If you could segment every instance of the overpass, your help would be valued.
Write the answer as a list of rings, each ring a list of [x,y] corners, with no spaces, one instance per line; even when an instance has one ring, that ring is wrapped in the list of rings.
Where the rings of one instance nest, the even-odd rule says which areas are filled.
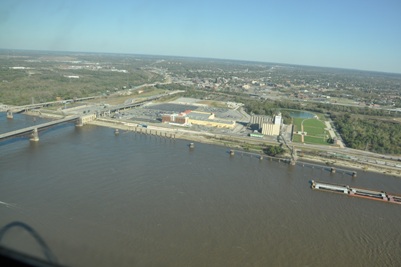
[[[41,130],[46,129],[55,125],[71,122],[75,122],[77,126],[81,126],[88,121],[96,119],[96,116],[93,114],[90,115],[82,116],[75,115],[52,121],[36,125],[27,127],[22,129],[11,131],[6,133],[0,134],[0,142],[14,137],[30,135],[31,136],[30,140],[33,141],[39,141],[39,137],[38,132]]]
[[[175,90],[177,91],[170,92],[148,97],[142,100],[140,100],[136,102],[130,103],[126,103],[112,106],[104,110],[103,113],[108,112],[116,112],[122,110],[128,109],[144,105],[145,104],[148,102],[159,99],[166,96],[173,95],[178,93],[185,92],[181,90]]]
[[[61,100],[47,102],[32,104],[30,104],[22,106],[13,106],[6,110],[7,114],[7,118],[12,119],[13,117],[13,113],[20,113],[25,112],[29,110],[50,106],[59,104],[59,105],[67,103],[71,103],[81,101],[91,100],[92,99],[99,98],[99,96],[95,96],[91,97],[77,98],[73,99]]]

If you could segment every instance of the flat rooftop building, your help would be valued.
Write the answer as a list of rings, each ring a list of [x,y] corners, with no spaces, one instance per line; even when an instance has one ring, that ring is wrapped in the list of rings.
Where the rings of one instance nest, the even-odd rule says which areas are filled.
[[[162,122],[174,123],[185,124],[199,125],[208,127],[227,128],[231,129],[235,127],[235,121],[230,120],[216,119],[214,113],[207,112],[193,111],[187,110],[179,114],[166,114],[162,115]]]

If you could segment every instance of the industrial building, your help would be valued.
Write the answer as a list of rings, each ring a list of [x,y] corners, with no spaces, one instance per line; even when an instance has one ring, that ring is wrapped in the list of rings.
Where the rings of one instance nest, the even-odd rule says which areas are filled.
[[[179,114],[166,114],[162,115],[162,123],[173,123],[185,125],[189,124],[188,120],[189,118],[185,116],[186,115],[181,113]]]
[[[272,123],[263,123],[262,126],[262,134],[265,135],[273,136],[281,134],[280,133],[280,125],[279,125]]]
[[[208,127],[227,128],[231,129],[235,127],[235,121],[219,119],[216,119],[214,113],[187,110],[178,114],[166,114],[162,115],[162,122],[165,123],[185,125],[199,125]]]
[[[250,120],[250,124],[252,128],[256,130],[261,131],[262,127],[262,124],[268,122],[272,122],[272,118],[270,116],[260,115],[252,115]]]
[[[280,130],[282,122],[282,117],[280,112],[279,114],[275,116],[273,122],[263,122],[262,125],[262,134],[264,135],[277,136],[280,134]]]

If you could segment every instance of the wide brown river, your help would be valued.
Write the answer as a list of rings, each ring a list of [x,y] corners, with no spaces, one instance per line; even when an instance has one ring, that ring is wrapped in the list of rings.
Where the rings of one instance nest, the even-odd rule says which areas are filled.
[[[337,194],[310,190],[310,179],[350,185],[401,194],[401,179],[367,172],[358,172],[357,179],[341,172],[334,174],[320,168],[296,166],[238,154],[230,158],[225,147],[196,143],[193,151],[188,148],[188,142],[122,131],[115,137],[113,129],[90,126],[77,128],[70,123],[39,134],[40,142],[32,143],[23,138],[0,143],[0,227],[14,221],[24,222],[38,232],[61,264],[71,266],[401,266],[401,206]],[[21,228],[16,227],[9,230],[3,237],[0,244],[43,258],[43,254],[39,246],[29,234]],[[0,133],[36,123],[31,117],[16,115],[12,122],[0,115]]]

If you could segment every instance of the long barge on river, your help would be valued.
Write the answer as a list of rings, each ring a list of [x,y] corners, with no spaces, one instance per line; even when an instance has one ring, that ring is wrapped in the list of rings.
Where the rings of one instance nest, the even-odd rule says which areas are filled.
[[[401,195],[389,194],[383,191],[378,191],[366,189],[361,188],[351,187],[347,185],[340,185],[320,182],[311,180],[311,188],[315,190],[319,190],[337,193],[344,194],[350,196],[363,198],[397,204],[401,204]]]

